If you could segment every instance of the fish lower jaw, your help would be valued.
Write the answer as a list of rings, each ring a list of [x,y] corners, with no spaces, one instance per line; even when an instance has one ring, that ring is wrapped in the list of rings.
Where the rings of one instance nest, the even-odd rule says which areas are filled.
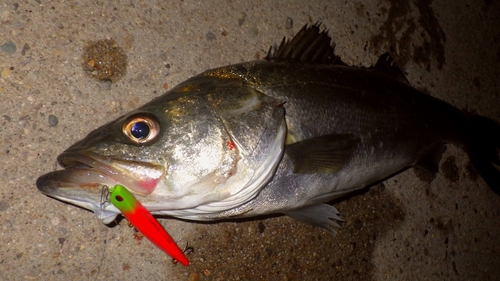
[[[116,207],[111,204],[107,203],[107,205],[105,206],[94,206],[94,210],[93,210],[97,218],[104,224],[108,224],[114,221],[119,214],[121,213]]]
[[[108,224],[115,220],[117,216],[121,213],[117,208],[108,202],[97,203],[99,204],[78,200],[69,198],[55,195],[49,195],[52,197],[57,199],[88,210],[93,211],[96,216],[99,220],[105,224]]]

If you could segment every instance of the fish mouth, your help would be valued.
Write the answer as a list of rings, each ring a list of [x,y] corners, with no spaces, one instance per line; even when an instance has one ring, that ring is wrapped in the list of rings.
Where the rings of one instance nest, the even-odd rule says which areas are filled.
[[[165,174],[165,168],[161,165],[131,160],[125,160],[116,158],[109,156],[103,157],[99,155],[91,153],[63,152],[58,158],[58,162],[65,169],[51,172],[41,176],[37,180],[36,184],[38,189],[44,194],[75,205],[94,211],[98,217],[106,223],[111,222],[116,216],[120,212],[113,206],[102,196],[104,186],[112,187],[117,184],[123,185],[133,193],[140,195],[148,195],[152,193]]]

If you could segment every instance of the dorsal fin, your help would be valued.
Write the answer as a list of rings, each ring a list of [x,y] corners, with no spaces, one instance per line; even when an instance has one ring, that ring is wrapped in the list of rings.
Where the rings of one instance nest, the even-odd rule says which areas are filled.
[[[402,82],[409,84],[409,83],[405,75],[401,69],[397,66],[392,58],[389,53],[384,53],[386,54],[381,55],[378,60],[376,64],[371,68],[374,69],[392,77]]]
[[[307,24],[289,41],[285,36],[277,50],[275,47],[271,46],[265,59],[269,61],[292,61],[304,63],[316,63],[329,64],[346,65],[342,61],[340,57],[336,56],[334,52],[334,46],[331,45],[331,39],[326,30],[320,32],[320,24],[319,22],[309,27]]]

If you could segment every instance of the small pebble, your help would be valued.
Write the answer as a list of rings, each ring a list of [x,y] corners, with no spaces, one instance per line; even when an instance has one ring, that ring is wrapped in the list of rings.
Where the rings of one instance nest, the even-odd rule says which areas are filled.
[[[203,272],[204,275],[208,277],[209,275],[210,277],[211,272],[209,271],[211,270],[205,269]]]
[[[10,54],[14,54],[16,52],[17,48],[15,44],[11,41],[9,41],[0,46],[0,50],[6,53]]]
[[[259,222],[258,225],[258,230],[261,235],[264,231],[266,227],[263,222]]]
[[[198,273],[194,272],[192,272],[189,277],[189,281],[198,281],[200,279],[200,275]]]
[[[250,27],[249,34],[254,37],[258,36],[259,32],[258,28],[256,27],[252,27],[251,29]]]
[[[293,27],[293,19],[289,17],[287,17],[286,22],[286,29],[292,29]]]
[[[21,54],[24,55],[25,55],[27,51],[31,49],[29,45],[29,44],[26,43],[23,47],[21,51]]]
[[[6,230],[7,229],[12,227],[12,224],[10,220],[6,220],[8,221],[5,221],[2,227],[2,229]]]
[[[247,15],[246,13],[242,12],[241,14],[242,16],[239,20],[238,18],[238,22],[239,26],[242,26],[246,19]]]
[[[58,230],[60,233],[65,234],[69,231],[64,227],[59,227]]]
[[[10,70],[7,68],[5,68],[1,71],[0,76],[2,78],[8,78],[10,75]]]
[[[67,239],[60,237],[62,238],[58,238],[58,241],[61,246],[65,241]]]
[[[6,201],[0,201],[0,212],[7,210],[10,206]]]
[[[111,80],[107,79],[102,80],[100,81],[100,85],[101,85],[103,89],[108,90],[112,89],[111,88],[111,84],[112,84]]]
[[[209,42],[210,41],[216,40],[216,36],[211,32],[209,31],[208,33],[207,31],[206,38]]]
[[[362,221],[359,219],[355,219],[353,223],[353,225],[354,229],[359,230],[361,230],[362,229],[364,225]]]
[[[58,118],[54,115],[49,115],[48,119],[49,125],[49,126],[53,127],[57,125],[58,123]]]

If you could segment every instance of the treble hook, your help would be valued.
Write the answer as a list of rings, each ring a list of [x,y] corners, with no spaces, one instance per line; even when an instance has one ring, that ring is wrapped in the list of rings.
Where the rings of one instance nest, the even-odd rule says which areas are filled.
[[[111,202],[109,201],[110,195],[110,190],[108,186],[107,185],[103,185],[101,193],[100,204],[100,205],[102,209],[105,204]]]

